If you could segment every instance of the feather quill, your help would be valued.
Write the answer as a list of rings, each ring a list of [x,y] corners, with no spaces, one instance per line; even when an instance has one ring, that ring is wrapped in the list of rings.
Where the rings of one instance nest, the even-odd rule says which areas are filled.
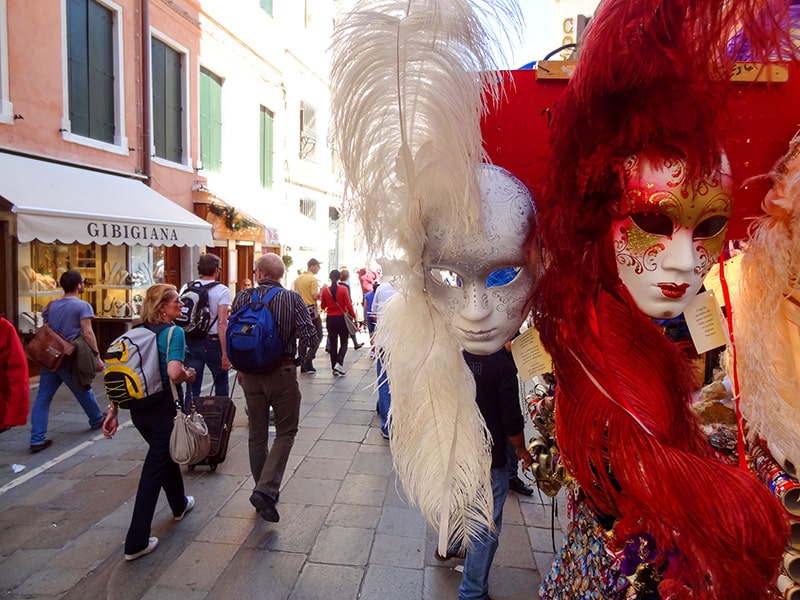
[[[800,132],[792,140],[786,162],[774,172],[775,184],[766,207],[768,214],[761,217],[753,224],[741,267],[738,305],[733,312],[736,337],[737,365],[741,391],[741,408],[748,425],[750,442],[759,437],[767,441],[771,451],[777,450],[795,465],[800,465],[800,402],[797,397],[798,381],[798,333],[800,326],[796,301],[800,296],[800,235],[798,231],[800,220],[800,151]]]
[[[378,255],[386,254],[384,249],[398,247],[416,256],[424,241],[424,221],[434,207],[451,224],[453,232],[468,230],[481,213],[474,165],[483,158],[479,120],[485,105],[500,95],[494,49],[500,43],[494,31],[517,32],[521,18],[517,4],[513,1],[415,0],[364,0],[344,15],[334,31],[331,80],[334,133],[345,179],[345,199],[363,228],[369,248]],[[502,21],[502,25],[491,29],[490,24]]]
[[[378,335],[384,352],[382,359],[387,369],[392,397],[390,412],[391,448],[395,467],[408,497],[438,529],[440,555],[456,548],[464,549],[468,537],[477,535],[480,526],[489,527],[492,521],[492,498],[489,474],[491,467],[488,432],[475,400],[475,382],[462,356],[460,344],[430,304],[420,286],[408,286],[407,292],[394,295],[382,314]]]
[[[340,19],[334,32],[331,80],[333,129],[345,180],[345,205],[355,214],[372,256],[399,257],[391,266],[381,260],[385,275],[400,275],[394,282],[398,292],[382,314],[378,333],[391,390],[390,435],[395,468],[409,498],[439,532],[439,553],[467,545],[467,538],[482,526],[491,528],[492,513],[490,440],[475,401],[475,383],[462,357],[460,344],[425,295],[422,258],[429,223],[445,224],[445,236],[473,235],[484,222],[476,169],[483,157],[479,120],[487,105],[501,96],[495,58],[499,31],[511,36],[520,31],[521,15],[515,0],[362,0]]]

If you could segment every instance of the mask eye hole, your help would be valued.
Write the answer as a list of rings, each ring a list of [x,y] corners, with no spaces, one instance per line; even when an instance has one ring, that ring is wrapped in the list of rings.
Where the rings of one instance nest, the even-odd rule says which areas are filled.
[[[518,275],[521,271],[523,267],[506,267],[492,271],[486,278],[486,287],[489,288],[503,286],[512,282]]]
[[[635,213],[630,215],[631,220],[638,228],[647,233],[660,236],[668,237],[673,234],[673,222],[668,216],[658,213]]]
[[[693,233],[693,240],[713,238],[722,231],[726,226],[728,222],[728,218],[724,216],[713,216],[704,220],[698,224]]]
[[[449,287],[463,288],[463,282],[461,277],[457,272],[444,268],[431,267],[427,269],[430,276],[437,284]]]

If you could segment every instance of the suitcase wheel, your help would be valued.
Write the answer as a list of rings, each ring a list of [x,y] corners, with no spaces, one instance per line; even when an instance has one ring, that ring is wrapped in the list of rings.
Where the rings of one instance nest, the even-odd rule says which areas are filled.
[[[216,464],[218,463],[211,463],[209,466],[211,471],[216,471],[218,465]]]
[[[188,465],[188,471],[194,471],[195,469],[195,465],[193,464]]]

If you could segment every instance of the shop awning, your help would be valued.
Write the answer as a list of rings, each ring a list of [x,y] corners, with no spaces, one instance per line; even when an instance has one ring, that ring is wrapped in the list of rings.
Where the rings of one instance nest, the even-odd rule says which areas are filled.
[[[0,153],[0,196],[11,204],[11,211],[17,215],[17,237],[20,243],[33,241],[71,243],[158,246],[198,246],[213,245],[211,225],[135,179],[8,154]]]

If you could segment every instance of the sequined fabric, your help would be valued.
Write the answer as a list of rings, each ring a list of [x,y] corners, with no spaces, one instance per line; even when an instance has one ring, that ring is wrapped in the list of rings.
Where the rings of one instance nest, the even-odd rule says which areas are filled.
[[[543,583],[539,591],[539,599],[545,600],[631,600],[638,597],[625,576],[620,573],[617,558],[606,549],[609,535],[601,526],[592,512],[583,502],[572,503],[573,518],[568,526],[563,545]]]

